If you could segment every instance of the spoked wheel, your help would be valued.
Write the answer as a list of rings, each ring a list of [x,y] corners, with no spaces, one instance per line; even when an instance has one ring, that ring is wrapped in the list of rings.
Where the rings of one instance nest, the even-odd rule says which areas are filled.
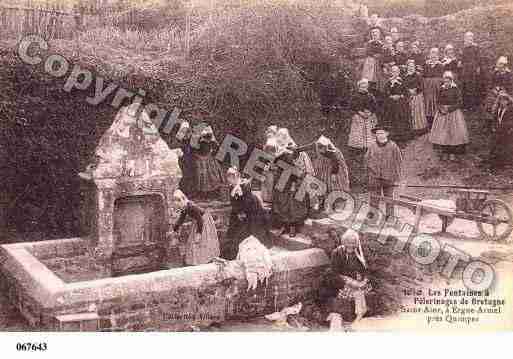
[[[506,203],[501,200],[495,199],[489,199],[484,202],[481,214],[485,220],[485,222],[478,222],[477,225],[482,236],[487,240],[497,241],[506,240],[511,234],[513,230],[513,213],[510,207]],[[496,223],[487,223],[486,219]]]

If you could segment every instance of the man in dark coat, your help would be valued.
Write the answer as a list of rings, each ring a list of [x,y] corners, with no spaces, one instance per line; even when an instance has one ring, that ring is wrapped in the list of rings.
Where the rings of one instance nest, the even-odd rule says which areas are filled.
[[[489,158],[482,164],[493,169],[502,167],[513,163],[513,98],[504,91],[498,98],[494,113],[494,122],[492,128],[491,148]]]
[[[480,100],[482,81],[482,65],[481,50],[474,42],[474,36],[472,32],[467,32],[464,36],[464,47],[461,58],[462,60],[462,67],[461,76],[464,108],[470,110],[479,106]]]

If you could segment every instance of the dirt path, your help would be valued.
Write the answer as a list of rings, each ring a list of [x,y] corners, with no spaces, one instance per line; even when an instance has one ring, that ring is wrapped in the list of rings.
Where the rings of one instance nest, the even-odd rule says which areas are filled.
[[[413,187],[407,187],[402,194],[408,195],[426,200],[438,200],[443,204],[455,206],[455,195],[445,188],[435,188],[439,186],[469,186],[467,178],[474,178],[484,173],[478,166],[478,160],[471,149],[459,162],[441,162],[428,139],[428,134],[413,141],[403,150],[405,183],[410,186],[426,186],[425,188]],[[477,224],[468,220],[455,219],[448,229],[449,234],[461,239],[481,239]],[[441,228],[441,220],[436,214],[429,214],[422,217],[420,232],[437,233]],[[498,198],[513,206],[513,197],[512,192],[499,190],[492,190],[491,197]],[[399,209],[398,216],[409,223],[413,223],[413,216],[410,210],[404,209]],[[476,183],[475,188],[485,188],[490,185],[484,182],[481,186]]]

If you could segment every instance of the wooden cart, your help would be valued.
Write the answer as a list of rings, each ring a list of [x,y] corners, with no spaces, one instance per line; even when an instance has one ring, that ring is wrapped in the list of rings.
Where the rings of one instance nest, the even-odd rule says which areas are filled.
[[[505,240],[510,236],[513,230],[513,212],[509,206],[503,201],[495,198],[490,198],[490,192],[485,190],[465,189],[454,189],[449,192],[456,195],[456,209],[439,207],[434,205],[422,203],[422,199],[410,196],[401,195],[399,199],[393,199],[388,197],[378,196],[372,196],[381,201],[395,205],[411,209],[415,214],[414,231],[418,232],[421,218],[423,214],[432,213],[437,214],[440,218],[442,222],[442,232],[446,232],[447,228],[455,218],[463,219],[476,222],[481,235],[486,240],[498,241]]]

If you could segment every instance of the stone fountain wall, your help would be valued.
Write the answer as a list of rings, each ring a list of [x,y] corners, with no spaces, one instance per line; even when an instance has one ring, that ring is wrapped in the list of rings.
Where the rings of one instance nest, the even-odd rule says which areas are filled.
[[[214,264],[180,268],[143,274],[72,283],[65,283],[38,260],[37,256],[70,255],[87,247],[86,241],[79,238],[61,240],[5,245],[0,247],[0,280],[10,301],[35,328],[47,330],[191,330],[193,326],[201,327],[231,319],[255,317],[271,313],[298,302],[311,303],[318,299],[320,287],[319,279],[329,264],[327,256],[319,249],[280,252],[273,255],[273,274],[267,283],[260,283],[256,290],[247,290],[248,285],[243,267],[240,262],[231,261],[224,267]]]

